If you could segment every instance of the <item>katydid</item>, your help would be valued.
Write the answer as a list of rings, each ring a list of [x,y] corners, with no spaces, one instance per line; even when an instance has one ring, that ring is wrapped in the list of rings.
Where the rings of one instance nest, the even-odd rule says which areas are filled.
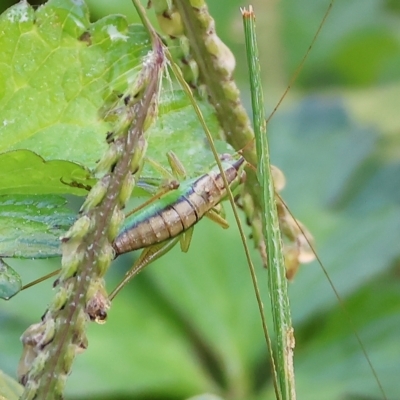
[[[156,245],[177,238],[181,239],[181,248],[185,253],[189,248],[192,229],[205,215],[227,229],[228,224],[214,209],[226,196],[227,192],[219,169],[215,167],[209,172],[195,178],[185,180],[176,185],[175,181],[170,188],[163,190],[163,194],[156,196],[156,200],[147,202],[132,213],[128,213],[123,226],[113,244],[115,252],[115,258],[122,254]],[[243,157],[235,160],[230,156],[221,156],[230,191],[233,190],[243,183],[246,175],[244,169],[246,163]],[[57,274],[58,270],[24,286],[24,290],[40,282]],[[170,151],[167,156],[170,160],[177,157]],[[179,171],[180,175],[184,175],[184,171]],[[170,247],[166,246],[167,252]]]
[[[192,179],[182,182],[178,188],[170,192],[126,219],[123,227],[113,244],[117,256],[121,254],[143,248],[145,249],[139,259],[127,273],[124,279],[109,296],[111,301],[127,282],[152,261],[169,251],[181,239],[181,251],[187,251],[190,243],[193,227],[205,215],[220,223],[223,227],[227,227],[227,223],[213,210],[227,194],[227,189],[224,184],[222,176],[218,168],[214,169],[198,178]],[[246,161],[242,157],[237,160],[231,160],[223,159],[224,172],[229,184],[229,190],[234,190],[245,178],[244,166]]]
[[[129,213],[113,245],[117,257],[122,254],[141,249],[145,249],[139,259],[127,273],[125,278],[110,295],[111,300],[132,277],[136,275],[147,265],[167,252],[180,240],[182,252],[188,251],[194,225],[204,216],[208,217],[226,229],[229,225],[215,210],[216,205],[226,198],[227,192],[219,169],[215,166],[211,171],[195,178],[184,180],[178,186],[174,181],[170,188],[162,189],[163,194],[156,196],[156,200],[146,202],[131,214]],[[229,156],[221,156],[225,174],[229,184],[229,190],[233,190],[245,180],[244,166],[247,164],[242,156],[236,160]],[[174,163],[173,169],[179,176],[186,176],[174,153],[170,152],[166,154],[170,161],[170,164]],[[23,287],[25,289],[60,272],[55,271]],[[303,248],[296,246],[296,252],[302,254],[309,251],[308,245]],[[286,221],[285,225],[288,232],[288,226],[292,227],[299,223],[298,221]],[[278,172],[278,191],[283,187],[282,178]],[[279,203],[283,221],[285,214],[283,205]],[[158,169],[162,168],[153,161],[148,159],[150,163],[155,164]],[[294,234],[290,233],[291,239],[294,239]],[[298,237],[302,234],[297,232]],[[106,314],[97,312],[95,314]]]
[[[113,244],[117,255],[143,248],[171,239],[190,229],[206,214],[226,196],[226,190],[219,170],[215,169],[199,177],[180,183],[179,188],[168,193],[139,212],[132,215],[125,220],[124,226]],[[232,191],[246,177],[243,168],[245,159],[241,158],[231,162],[224,161],[224,170]]]

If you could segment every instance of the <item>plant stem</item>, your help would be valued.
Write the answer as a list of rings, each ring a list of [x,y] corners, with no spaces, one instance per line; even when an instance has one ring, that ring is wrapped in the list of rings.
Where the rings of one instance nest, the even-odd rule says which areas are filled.
[[[276,361],[280,392],[278,398],[295,400],[295,391],[293,361],[294,340],[291,319],[283,252],[281,236],[275,199],[275,191],[271,171],[269,151],[266,132],[266,125],[263,95],[255,29],[255,16],[251,7],[247,10],[242,10],[245,34],[246,48],[249,67],[254,129],[256,140],[256,147],[258,162],[257,176],[261,190],[262,224],[262,229],[267,251],[269,286],[273,320],[277,343]]]

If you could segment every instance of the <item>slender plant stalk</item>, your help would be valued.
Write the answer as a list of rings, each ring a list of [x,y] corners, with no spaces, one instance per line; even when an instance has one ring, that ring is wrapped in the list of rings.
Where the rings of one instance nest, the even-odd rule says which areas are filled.
[[[271,172],[270,159],[267,138],[263,95],[255,29],[255,16],[251,6],[248,10],[242,10],[244,26],[247,58],[249,67],[254,129],[256,140],[256,147],[258,162],[257,176],[261,191],[262,223],[262,228],[267,250],[269,286],[272,312],[277,344],[277,348],[275,360],[277,369],[280,391],[280,397],[285,400],[295,400],[295,392],[293,360],[294,337],[292,328],[285,267],[284,262],[283,249],[275,199],[275,190]]]
[[[156,118],[163,70],[165,65],[164,47],[156,32],[148,27],[152,43],[152,50],[143,64],[142,69],[116,109],[110,110],[119,116],[115,124],[114,132],[106,136],[109,147],[97,165],[95,173],[99,180],[91,190],[81,209],[80,216],[64,237],[62,247],[63,252],[61,273],[55,284],[57,288],[54,298],[43,316],[42,321],[29,327],[21,339],[25,346],[19,367],[20,380],[26,385],[21,399],[62,399],[66,380],[71,370],[75,355],[87,347],[87,340],[85,332],[86,323],[89,319],[101,322],[105,317],[110,304],[104,285],[104,276],[115,254],[111,244],[117,234],[123,216],[122,209],[129,198],[135,183],[134,176],[140,173],[143,158],[147,145],[145,133]]]

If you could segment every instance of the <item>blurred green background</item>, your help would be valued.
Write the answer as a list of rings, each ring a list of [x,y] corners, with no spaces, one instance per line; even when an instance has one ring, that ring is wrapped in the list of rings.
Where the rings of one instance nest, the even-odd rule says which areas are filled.
[[[400,7],[397,1],[359,0],[337,0],[320,35],[291,91],[269,125],[272,159],[286,174],[287,186],[283,194],[292,211],[313,233],[319,254],[347,308],[390,399],[398,399],[398,377],[400,373],[400,284],[399,280],[400,206],[400,29]],[[196,228],[192,245],[188,255],[175,249],[139,276],[116,300],[105,326],[89,325],[89,349],[78,357],[68,382],[67,399],[180,399],[207,392],[229,399],[259,399],[274,398],[269,377],[270,371],[255,301],[237,231],[234,226],[225,232],[207,220]],[[302,266],[290,288],[291,300],[296,339],[295,367],[298,398],[310,400],[329,399],[382,399],[349,324],[318,264]],[[268,114],[274,107],[310,44],[328,5],[324,0],[259,0],[252,3],[255,8]],[[21,350],[19,337],[28,325],[38,321],[52,295],[49,282],[37,286],[0,305],[0,369],[14,376]],[[249,108],[243,34],[239,8],[248,4],[234,0],[220,0],[209,5],[220,36],[237,56],[237,81],[241,87],[244,101]],[[122,13],[135,20],[131,1],[90,0],[93,20],[112,13]],[[52,269],[57,261],[11,261],[26,282]],[[133,260],[131,255],[120,258],[110,273],[108,284],[111,290]],[[261,269],[258,255],[254,252],[261,288],[268,305],[266,272]]]

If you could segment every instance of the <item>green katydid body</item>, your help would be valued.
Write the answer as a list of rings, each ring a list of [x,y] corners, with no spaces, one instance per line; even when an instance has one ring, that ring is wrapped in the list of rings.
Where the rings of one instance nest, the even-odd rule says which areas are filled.
[[[159,199],[126,219],[123,227],[113,244],[117,256],[124,253],[151,246],[176,237],[196,224],[203,216],[220,202],[227,194],[223,178],[217,167],[201,177],[181,182],[179,188],[164,195]],[[245,173],[243,169],[244,159],[240,158],[239,160],[223,161],[223,168],[231,190],[238,186],[244,179]]]
[[[208,173],[196,178],[181,182],[178,188],[169,192],[140,210],[127,217],[121,230],[113,244],[116,256],[132,251],[144,248],[143,252],[131,269],[126,273],[125,277],[109,296],[110,300],[114,299],[120,290],[128,283],[130,279],[141,271],[144,267],[170,250],[177,242],[180,235],[189,230],[206,214],[226,197],[227,193],[223,178],[217,166]],[[222,161],[223,169],[230,189],[234,190],[245,178],[244,168],[245,162],[244,157],[235,161],[231,159]],[[92,320],[99,320],[99,314],[104,321],[107,312],[101,308],[88,313]]]

